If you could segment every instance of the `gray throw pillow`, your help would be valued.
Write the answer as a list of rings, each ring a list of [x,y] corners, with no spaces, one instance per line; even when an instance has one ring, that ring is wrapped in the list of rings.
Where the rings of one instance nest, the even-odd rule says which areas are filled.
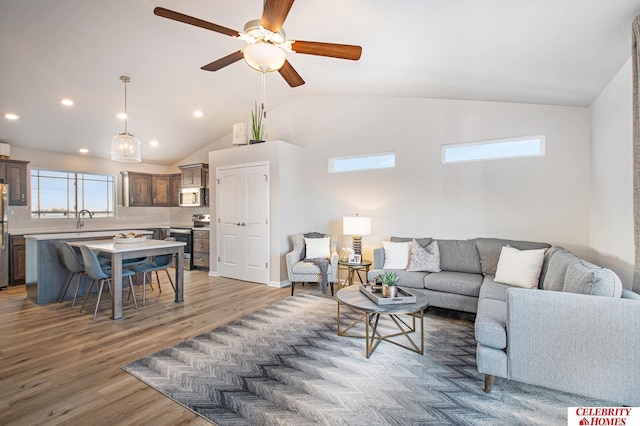
[[[519,250],[530,250],[547,248],[551,247],[551,244],[525,241],[501,239],[497,238],[477,238],[475,241],[479,255],[482,268],[482,273],[485,275],[495,275],[502,247],[508,245]]]
[[[406,270],[414,272],[416,271],[429,272],[440,272],[440,254],[437,241],[432,242],[424,248],[414,238],[408,266]]]
[[[563,292],[570,292],[597,296],[620,297],[622,292],[622,285],[620,280],[614,272],[582,260],[569,264],[566,272]]]

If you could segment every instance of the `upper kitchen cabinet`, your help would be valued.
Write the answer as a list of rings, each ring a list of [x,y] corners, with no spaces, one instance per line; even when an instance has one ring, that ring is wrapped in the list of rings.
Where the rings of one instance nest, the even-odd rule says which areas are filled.
[[[178,173],[179,174],[174,174],[170,175],[169,192],[169,200],[170,206],[179,206],[180,192],[182,181],[182,175]]]
[[[181,169],[182,175],[182,188],[203,187],[208,187],[208,164],[204,163],[200,163],[196,164],[188,165],[178,167]]]
[[[8,183],[8,204],[15,206],[25,206],[29,203],[27,199],[28,181],[27,166],[29,162],[25,161],[9,160],[0,160],[0,179],[4,179],[4,183]]]
[[[152,175],[152,206],[166,207],[170,206],[170,175]]]
[[[180,190],[182,181],[182,174],[152,174],[136,172],[121,172],[122,177],[123,201],[123,206],[128,207],[167,207],[179,205]]]

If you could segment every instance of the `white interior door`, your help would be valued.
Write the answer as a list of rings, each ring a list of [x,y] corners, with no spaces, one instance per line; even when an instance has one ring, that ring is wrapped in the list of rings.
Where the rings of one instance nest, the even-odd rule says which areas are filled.
[[[259,164],[216,169],[217,182],[216,201],[218,237],[219,270],[220,276],[267,284],[269,279],[269,249],[270,245],[269,234],[269,168],[267,164]]]

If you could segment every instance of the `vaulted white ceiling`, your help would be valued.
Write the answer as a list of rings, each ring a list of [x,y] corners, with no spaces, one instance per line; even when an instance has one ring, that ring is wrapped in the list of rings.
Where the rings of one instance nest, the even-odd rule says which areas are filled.
[[[261,98],[261,76],[241,61],[216,72],[201,71],[199,67],[242,48],[245,43],[224,35],[155,16],[153,7],[160,6],[241,31],[247,21],[261,17],[262,0],[1,0],[0,13],[0,113],[14,112],[22,118],[13,122],[0,117],[0,140],[14,146],[72,153],[85,146],[93,156],[108,158],[110,137],[123,130],[123,122],[114,116],[123,109],[123,88],[118,76],[129,75],[129,130],[143,142],[143,161],[168,165],[230,133],[233,122],[248,121],[253,103]],[[359,62],[289,53],[288,59],[307,83],[292,90],[278,73],[267,74],[267,106],[272,109],[294,97],[317,94],[340,94],[461,99],[588,106],[630,57],[631,22],[640,12],[638,0],[540,0],[534,1],[492,0],[296,0],[284,25],[288,38],[362,45],[363,53]],[[73,107],[63,107],[58,100],[67,97],[76,101]],[[195,109],[205,112],[200,120],[191,115]],[[153,138],[161,144],[155,149],[147,144]]]

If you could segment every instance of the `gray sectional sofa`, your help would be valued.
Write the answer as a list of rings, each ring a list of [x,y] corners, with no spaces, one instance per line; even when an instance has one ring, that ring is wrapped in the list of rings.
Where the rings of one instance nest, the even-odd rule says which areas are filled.
[[[611,270],[593,265],[562,248],[543,243],[487,238],[477,238],[468,240],[437,240],[440,256],[440,272],[412,272],[394,269],[400,278],[399,285],[428,296],[431,306],[476,313],[475,326],[477,368],[485,377],[485,391],[490,392],[495,376],[610,401],[617,405],[640,406],[640,295],[624,289],[617,275]],[[538,289],[521,288],[495,282],[494,278],[502,247],[507,245],[522,250],[546,249]],[[374,252],[374,265],[368,276],[369,281],[384,270],[384,248],[376,248]],[[423,248],[432,242],[433,238],[415,238]],[[391,237],[392,242],[412,241],[412,238]]]

